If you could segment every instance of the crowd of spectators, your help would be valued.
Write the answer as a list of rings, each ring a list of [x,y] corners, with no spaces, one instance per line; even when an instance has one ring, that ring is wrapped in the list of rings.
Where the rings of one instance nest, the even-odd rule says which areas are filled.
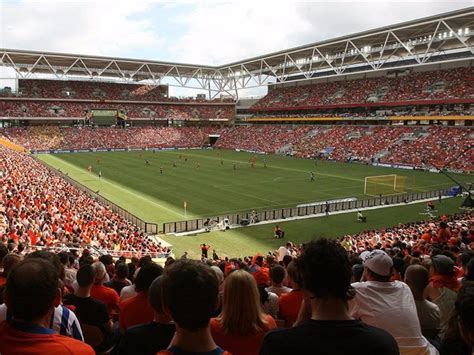
[[[94,258],[84,249],[82,254],[65,249],[57,255],[48,251],[27,252],[11,248],[11,244],[0,244],[0,287],[5,289],[4,300],[0,299],[0,351],[4,354],[58,352],[78,352],[85,354],[100,352],[156,354],[210,353],[217,354],[407,354],[469,355],[473,349],[472,335],[474,330],[474,218],[471,211],[342,237],[337,240],[321,239],[297,246],[289,242],[265,256],[260,254],[238,258],[214,256],[190,261],[186,253],[178,260],[169,257],[163,267],[154,263],[151,257],[113,259],[109,254]],[[60,311],[59,324],[72,324],[73,333],[51,322]]]
[[[128,255],[149,253],[156,256],[167,250],[150,238],[141,230],[115,213],[108,207],[101,205],[84,192],[75,187],[28,155],[23,153],[0,147],[0,169],[2,173],[0,177],[0,213],[6,222],[5,230],[1,233],[0,242],[11,244],[11,248],[21,251],[33,247],[60,247],[65,245],[78,247],[89,245],[101,250],[108,250],[122,252]]]
[[[223,133],[215,145],[216,148],[237,149],[270,153],[282,153],[291,154],[297,157],[329,159],[339,161],[359,161],[367,163],[377,162],[427,168],[449,168],[467,171],[474,171],[474,160],[472,151],[460,154],[468,147],[474,143],[474,134],[472,128],[463,128],[436,126],[425,127],[389,126],[330,126],[250,125],[248,126],[238,126]]]
[[[311,85],[276,88],[272,90],[251,108],[257,111],[263,111],[270,108],[274,110],[279,108],[353,104],[362,104],[370,102],[404,102],[424,100],[438,100],[458,98],[471,98],[474,94],[474,88],[470,83],[473,76],[473,68],[458,68],[457,69],[423,72],[415,72],[397,76],[335,81]]]
[[[118,83],[95,81],[89,81],[30,79],[20,79],[18,89],[16,93],[5,91],[0,92],[0,96],[27,98],[69,99],[94,100],[133,101],[172,102],[232,102],[234,101],[228,98],[223,99],[219,98],[212,100],[208,100],[196,98],[177,98],[168,96],[168,86],[153,85],[130,83]]]
[[[163,148],[202,147],[210,133],[219,133],[221,129],[209,127],[183,127],[179,128],[167,127],[129,127],[125,129],[113,127],[81,127],[34,126],[30,127],[17,127],[1,130],[4,137],[28,150],[46,150],[103,149],[110,148],[123,149]]]
[[[468,172],[474,170],[474,152],[465,150],[474,143],[474,134],[472,128],[433,126],[426,127],[390,126],[333,126],[287,125],[248,125],[225,129],[213,127],[130,127],[125,129],[112,127],[95,128],[87,127],[68,127],[46,126],[18,127],[3,129],[1,132],[5,138],[29,150],[131,148],[153,148],[202,147],[210,134],[221,134],[214,147],[226,149],[238,149],[256,152],[290,154],[297,157],[327,159],[338,161],[357,161],[365,163],[381,163],[410,166],[420,168],[450,168]]]
[[[219,138],[215,145],[216,148],[233,149],[240,149],[261,152],[274,153],[280,148],[286,145],[297,141],[307,134],[312,128],[309,126],[295,126],[273,125],[257,125],[253,126],[237,126],[229,130]]]
[[[25,101],[20,100],[4,101],[0,100],[0,116],[4,117],[21,118],[72,118],[83,119],[88,117],[91,110],[115,110],[126,115],[130,119],[152,120],[155,119],[179,119],[179,120],[220,118],[223,119],[231,119],[234,115],[234,106],[213,104],[204,105],[182,104],[178,105],[146,103],[148,104],[117,103],[79,102],[69,101]]]
[[[445,166],[465,171],[474,171],[474,150],[465,150],[474,145],[474,133],[472,129],[448,129],[437,126],[433,126],[428,129],[427,134],[422,134],[414,141],[407,141],[403,140],[395,144],[388,147],[388,154],[383,157],[381,161],[387,163],[405,164],[413,166],[423,166],[434,167],[439,169]]]

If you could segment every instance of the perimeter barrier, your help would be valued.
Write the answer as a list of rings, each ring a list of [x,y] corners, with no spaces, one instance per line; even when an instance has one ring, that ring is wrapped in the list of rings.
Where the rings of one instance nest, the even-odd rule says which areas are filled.
[[[179,233],[195,231],[218,224],[227,219],[230,225],[242,224],[241,225],[255,224],[261,221],[277,220],[305,216],[336,212],[336,211],[353,210],[363,208],[412,202],[432,198],[438,198],[441,196],[446,196],[449,189],[410,193],[395,195],[370,198],[358,200],[354,199],[345,199],[337,201],[322,201],[298,207],[292,207],[259,211],[252,211],[233,214],[203,217],[204,218],[164,223],[163,230],[164,234],[173,233]]]

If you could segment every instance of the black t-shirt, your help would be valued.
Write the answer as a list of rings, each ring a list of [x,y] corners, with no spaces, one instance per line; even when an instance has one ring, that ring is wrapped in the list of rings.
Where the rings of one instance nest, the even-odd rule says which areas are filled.
[[[80,322],[89,325],[101,327],[105,323],[109,322],[110,317],[108,312],[107,307],[103,302],[97,300],[90,297],[86,298],[77,297],[77,296],[73,294],[69,294],[64,297],[63,302],[66,305],[71,305],[75,306],[75,312]]]
[[[161,350],[167,349],[172,339],[175,332],[175,324],[165,324],[154,322],[151,323],[129,327],[121,339],[118,348],[118,355],[137,354],[145,355],[154,354]]]
[[[310,320],[295,328],[273,330],[265,336],[260,353],[262,355],[304,354],[321,355],[344,355],[348,354],[355,355],[368,355],[372,354],[395,355],[399,354],[398,346],[394,338],[387,332],[379,328],[370,326],[358,320],[338,321],[322,321]]]
[[[113,280],[104,283],[104,285],[113,289],[120,295],[122,288],[129,285],[130,284],[124,281],[121,281],[113,279]]]

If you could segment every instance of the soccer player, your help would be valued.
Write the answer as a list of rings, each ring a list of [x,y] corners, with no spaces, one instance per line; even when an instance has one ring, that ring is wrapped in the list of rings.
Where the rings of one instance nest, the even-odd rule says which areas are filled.
[[[315,181],[315,174],[312,170],[310,173],[310,180],[311,182]]]
[[[173,162],[173,167],[176,168],[177,167],[176,162]]]
[[[164,167],[160,166],[160,173],[162,176],[163,172],[163,168]]]
[[[101,171],[100,169],[98,175],[99,179],[101,179],[102,175]]]
[[[224,165],[224,162],[221,158],[220,164],[223,165]]]
[[[233,167],[234,172],[236,169],[236,164],[234,162]]]
[[[148,166],[150,165],[150,162],[147,160],[145,160],[145,165]]]

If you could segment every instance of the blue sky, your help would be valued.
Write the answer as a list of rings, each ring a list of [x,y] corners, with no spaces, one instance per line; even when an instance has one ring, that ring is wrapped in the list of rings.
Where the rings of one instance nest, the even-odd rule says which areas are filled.
[[[457,9],[472,6],[472,1],[445,0],[395,1],[374,0],[368,1],[341,1],[337,0],[312,2],[270,1],[212,2],[208,1],[188,2],[103,1],[12,1],[0,0],[0,48],[8,48],[136,58],[200,64],[217,65],[304,44]]]

